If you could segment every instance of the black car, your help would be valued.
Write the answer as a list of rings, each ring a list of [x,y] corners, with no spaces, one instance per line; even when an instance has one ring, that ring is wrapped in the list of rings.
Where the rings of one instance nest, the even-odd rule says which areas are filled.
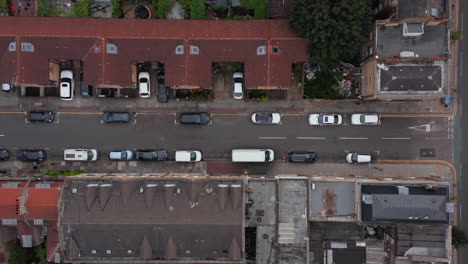
[[[209,114],[207,113],[201,112],[198,112],[194,113],[181,113],[180,118],[180,123],[183,124],[190,124],[205,125],[210,123],[211,119]]]
[[[307,151],[296,151],[292,152],[289,152],[288,154],[289,160],[290,162],[303,163],[311,163],[315,162],[317,158],[317,154],[315,152]]]
[[[118,122],[129,122],[130,120],[130,114],[127,112],[104,112],[101,118],[103,122],[107,123]]]
[[[140,150],[136,152],[136,159],[139,160],[148,161],[152,160],[157,161],[163,161],[167,159],[167,151],[163,149],[164,150]]]
[[[163,103],[168,102],[169,96],[169,89],[166,85],[165,87],[165,77],[164,72],[159,72],[157,76],[158,88],[158,101]]]
[[[4,149],[0,149],[0,160],[4,161],[9,159],[10,155],[8,150]]]
[[[22,161],[41,161],[46,159],[46,152],[43,150],[20,150],[18,153],[18,159]]]
[[[50,111],[33,111],[28,113],[27,117],[30,122],[52,122],[54,119],[54,113]]]

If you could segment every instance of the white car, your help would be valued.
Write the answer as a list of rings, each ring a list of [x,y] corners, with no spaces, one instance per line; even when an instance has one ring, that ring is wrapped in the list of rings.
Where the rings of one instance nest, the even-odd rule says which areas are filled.
[[[378,114],[372,113],[362,113],[358,114],[352,114],[351,119],[351,123],[354,125],[379,125],[380,123],[380,117]]]
[[[64,152],[64,160],[77,161],[96,161],[98,157],[98,151],[95,149],[65,149]]]
[[[310,114],[309,117],[309,124],[312,125],[341,125],[342,123],[342,116],[338,114],[325,114],[322,113],[318,114]]]
[[[348,163],[356,164],[357,163],[370,163],[371,161],[371,155],[367,153],[362,153],[352,152],[347,154],[345,158]]]
[[[109,152],[109,156],[110,160],[132,160],[133,156],[133,151],[131,150],[114,150]]]
[[[263,112],[260,112],[252,114],[251,118],[253,123],[258,124],[267,124],[265,125],[272,124],[281,124],[281,114],[279,113]]]
[[[180,150],[175,152],[175,161],[178,162],[198,162],[202,160],[202,154],[200,151],[194,150]]]
[[[74,90],[75,88],[73,76],[73,72],[70,70],[62,70],[60,74],[60,98],[63,100],[68,101],[73,100]]]
[[[139,90],[139,94],[141,98],[149,98],[151,94],[150,81],[150,74],[147,72],[140,72],[138,75],[138,82]]]
[[[234,99],[238,99],[238,100],[243,98],[243,92],[244,74],[241,72],[234,72],[233,75],[233,95]]]

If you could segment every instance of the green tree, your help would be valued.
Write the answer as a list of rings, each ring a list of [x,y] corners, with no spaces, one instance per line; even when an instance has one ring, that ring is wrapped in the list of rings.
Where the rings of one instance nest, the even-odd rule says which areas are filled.
[[[46,264],[48,263],[47,258],[47,251],[43,243],[42,245],[41,245],[34,247],[34,249],[35,255],[38,260],[37,264]]]
[[[453,247],[458,248],[466,246],[468,243],[468,235],[461,229],[456,226],[453,226],[452,229],[452,243]]]
[[[73,5],[70,16],[71,15],[73,17],[89,17],[91,13],[90,12],[90,7],[93,2],[93,0],[76,0],[78,1],[74,4]]]
[[[190,14],[190,18],[193,19],[205,19],[206,17],[206,9],[203,0],[192,0]]]
[[[8,13],[8,1],[6,0],[0,0],[0,13]]]
[[[56,6],[52,6],[50,0],[38,0],[37,5],[37,16],[45,16],[49,17],[54,16],[60,16],[60,12],[58,8]]]
[[[164,19],[166,18],[166,14],[169,10],[171,8],[172,0],[162,0],[156,1],[157,0],[153,1],[153,6],[155,17],[155,18],[160,19]]]
[[[113,5],[112,16],[114,18],[119,18],[123,16],[123,11],[122,0],[112,0]]]
[[[352,61],[359,52],[362,45],[366,40],[369,27],[372,21],[372,13],[367,0],[295,0],[293,8],[289,18],[290,26],[302,37],[307,38],[310,42],[308,51],[312,58],[312,63],[326,69],[337,66],[342,61]]]
[[[24,248],[20,245],[20,241],[16,239],[16,241],[10,244],[9,247],[9,254],[8,263],[11,264],[18,264],[31,263],[35,261],[35,257],[34,250],[31,248]]]
[[[266,17],[266,0],[240,0],[240,2],[241,6],[246,8],[249,9],[253,9],[254,11],[254,19],[265,19]]]

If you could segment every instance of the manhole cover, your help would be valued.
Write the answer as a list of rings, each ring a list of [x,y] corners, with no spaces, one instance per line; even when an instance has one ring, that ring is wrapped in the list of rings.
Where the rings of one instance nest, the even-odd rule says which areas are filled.
[[[435,157],[435,149],[433,148],[423,148],[425,149],[420,149],[420,157]]]

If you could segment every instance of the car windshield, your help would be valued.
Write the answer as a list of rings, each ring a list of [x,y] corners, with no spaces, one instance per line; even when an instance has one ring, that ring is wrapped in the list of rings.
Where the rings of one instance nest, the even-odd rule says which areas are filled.
[[[141,78],[140,81],[142,83],[147,83],[148,81],[148,79],[146,78]]]
[[[121,153],[121,157],[122,159],[126,159],[127,157],[127,152],[126,151],[122,151]]]
[[[357,153],[353,153],[351,158],[352,162],[357,162],[358,158],[358,154]]]
[[[72,80],[69,78],[61,78],[61,82],[71,83]]]
[[[265,151],[265,161],[269,161],[270,159],[270,152],[269,151]]]
[[[90,150],[88,150],[87,153],[87,160],[92,160],[94,155],[93,156],[93,152]]]
[[[365,115],[361,115],[360,118],[360,122],[362,123],[366,123],[366,116]]]
[[[238,77],[236,78],[234,78],[234,82],[237,83],[242,83],[243,81],[243,79]]]
[[[195,161],[196,159],[196,153],[195,152],[191,152],[190,155],[190,159],[191,161]]]
[[[261,114],[257,114],[256,119],[258,121],[267,122],[271,122],[273,118],[272,119],[272,114],[270,113],[259,113]]]

